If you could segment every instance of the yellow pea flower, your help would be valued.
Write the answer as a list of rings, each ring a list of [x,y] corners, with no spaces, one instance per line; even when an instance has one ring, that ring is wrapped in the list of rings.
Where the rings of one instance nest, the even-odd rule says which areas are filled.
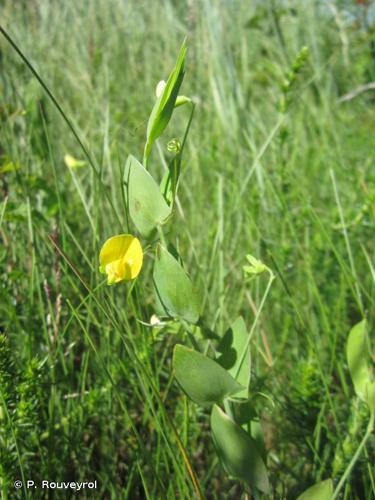
[[[108,285],[125,280],[131,280],[138,276],[142,266],[143,260],[143,252],[139,239],[130,234],[119,234],[111,237],[105,242],[101,249],[99,258],[100,266],[99,271],[108,275]]]

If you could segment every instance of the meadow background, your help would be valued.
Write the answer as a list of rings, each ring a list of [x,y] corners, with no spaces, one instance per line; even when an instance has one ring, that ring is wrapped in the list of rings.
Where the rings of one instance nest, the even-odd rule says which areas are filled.
[[[98,168],[98,177],[88,165],[73,170],[64,164],[65,153],[84,161],[82,149],[38,82],[4,37],[0,36],[0,242],[0,481],[4,498],[23,498],[30,493],[12,489],[14,479],[98,481],[98,491],[81,493],[81,498],[194,498],[193,487],[176,443],[175,429],[181,437],[207,498],[242,498],[244,493],[237,481],[229,480],[217,460],[210,435],[207,412],[187,400],[171,376],[172,347],[181,338],[174,328],[155,329],[146,325],[154,312],[151,274],[153,255],[149,250],[135,290],[129,294],[129,284],[106,287],[98,270],[98,253],[105,239],[125,230],[121,184],[126,157],[130,152],[141,160],[148,116],[154,103],[156,82],[167,77],[185,35],[189,38],[183,94],[193,97],[197,105],[184,156],[178,208],[167,236],[178,247],[188,271],[202,292],[204,316],[209,327],[221,335],[240,313],[250,329],[267,281],[262,278],[246,283],[242,269],[248,252],[263,260],[277,276],[257,327],[259,340],[253,345],[252,386],[270,398],[262,407],[273,499],[293,499],[313,483],[331,476],[336,482],[350,461],[367,427],[368,409],[355,398],[346,363],[345,346],[349,329],[364,316],[374,330],[374,249],[375,182],[374,153],[374,90],[343,101],[341,96],[375,79],[375,45],[374,6],[352,1],[126,0],[1,0],[1,23],[43,78],[74,125]],[[371,499],[375,493],[374,440],[367,445],[342,494],[345,499]],[[167,156],[166,142],[181,135],[188,115],[182,106],[176,113],[153,153],[150,166],[153,175],[161,177]],[[288,96],[286,110],[281,107],[284,80],[298,52],[306,45],[310,53]],[[94,292],[89,294],[74,269]]]

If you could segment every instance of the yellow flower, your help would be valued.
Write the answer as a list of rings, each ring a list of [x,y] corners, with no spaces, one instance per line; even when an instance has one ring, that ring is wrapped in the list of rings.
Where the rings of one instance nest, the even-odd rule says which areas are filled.
[[[125,280],[132,280],[138,275],[141,269],[143,261],[143,252],[139,239],[130,234],[121,234],[109,238],[104,244],[101,249],[99,258],[100,264],[99,271],[108,275],[108,285]]]
[[[70,168],[77,168],[82,167],[86,165],[86,162],[75,158],[71,155],[69,154],[65,154],[64,157],[64,161],[66,166]]]

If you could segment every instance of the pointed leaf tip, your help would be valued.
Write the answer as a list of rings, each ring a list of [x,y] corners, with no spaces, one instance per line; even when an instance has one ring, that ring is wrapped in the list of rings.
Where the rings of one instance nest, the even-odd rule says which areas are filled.
[[[229,474],[247,483],[252,489],[256,489],[264,493],[269,492],[269,483],[267,471],[265,464],[261,456],[253,439],[238,425],[218,406],[214,405],[211,415],[211,427],[214,441],[218,454],[223,465]]]

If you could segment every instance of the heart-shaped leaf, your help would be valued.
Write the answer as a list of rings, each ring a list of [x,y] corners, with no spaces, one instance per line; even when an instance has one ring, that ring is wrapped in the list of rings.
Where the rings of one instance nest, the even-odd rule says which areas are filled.
[[[366,321],[364,320],[354,326],[350,331],[347,342],[347,359],[350,373],[355,390],[355,391],[359,398],[365,401],[366,399],[366,387],[372,380],[369,359],[369,355],[368,342],[366,330]]]
[[[224,467],[231,476],[243,480],[253,489],[255,488],[261,492],[266,493],[269,491],[269,482],[266,467],[253,439],[224,412],[215,404],[211,414],[211,426],[214,442],[220,459]]]
[[[181,265],[167,250],[160,245],[157,245],[156,250],[154,269],[153,276],[156,295],[163,308],[166,315],[186,320],[191,323],[196,323],[199,318],[199,298],[194,288],[190,278]]]
[[[125,193],[130,215],[136,227],[142,235],[148,236],[157,225],[166,222],[172,211],[164,199],[158,185],[149,173],[138,161],[134,156],[130,155],[126,163],[124,176],[124,180],[126,188]]]
[[[309,488],[299,496],[297,500],[331,500],[333,493],[333,484],[331,478],[323,481],[316,484]]]
[[[218,347],[218,350],[221,354],[218,361],[241,385],[245,387],[244,391],[236,396],[247,398],[250,379],[251,362],[250,357],[250,347],[248,344],[249,337],[244,319],[240,316],[225,333]]]
[[[221,402],[225,398],[243,389],[216,361],[198,352],[177,343],[174,350],[173,359],[174,376],[185,393],[195,402],[202,405],[208,405]]]

